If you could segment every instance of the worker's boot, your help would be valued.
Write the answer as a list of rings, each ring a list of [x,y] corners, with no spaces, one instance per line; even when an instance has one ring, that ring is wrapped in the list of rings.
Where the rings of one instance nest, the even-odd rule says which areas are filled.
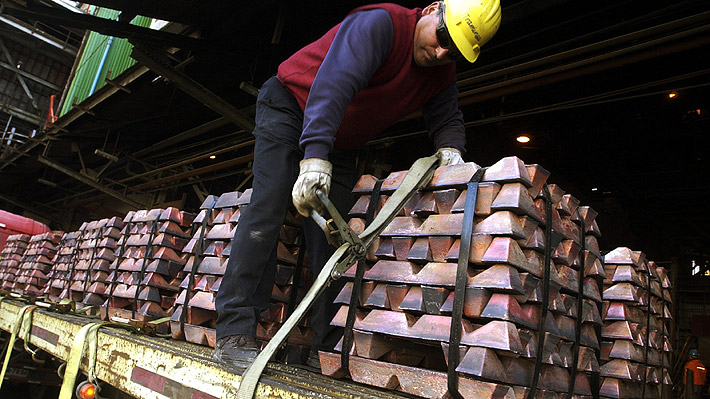
[[[321,368],[319,354],[317,351],[310,351],[309,356],[306,362],[306,366],[307,366],[320,372]]]
[[[244,334],[233,335],[217,339],[213,356],[214,361],[222,362],[242,367],[248,366],[260,352],[257,342],[253,336]]]

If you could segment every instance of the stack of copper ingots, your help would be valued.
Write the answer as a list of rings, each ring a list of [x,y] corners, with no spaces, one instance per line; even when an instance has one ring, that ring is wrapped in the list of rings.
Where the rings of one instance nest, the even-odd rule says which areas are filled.
[[[6,291],[12,290],[18,270],[20,261],[28,246],[31,235],[25,234],[17,234],[8,236],[5,246],[0,253],[0,280],[2,283],[2,289]]]
[[[179,282],[175,278],[186,262],[181,252],[190,234],[189,228],[195,215],[171,207],[164,209],[141,210],[128,213],[123,220],[124,227],[115,246],[115,258],[108,268],[110,272],[106,278],[105,300],[100,309],[102,319],[138,320],[147,322],[168,317],[172,313]],[[164,333],[169,331],[167,320],[158,326],[159,330]]]
[[[671,378],[671,373],[672,349],[670,332],[672,327],[672,315],[671,311],[672,305],[672,296],[671,294],[672,284],[668,275],[668,271],[663,267],[656,267],[656,272],[662,291],[662,298],[661,302],[662,308],[662,313],[657,316],[662,319],[663,327],[663,340],[662,355],[659,375],[661,375],[662,381],[661,392],[659,396],[663,398],[672,396],[668,392],[673,386],[673,382]],[[648,262],[655,264],[654,262]]]
[[[77,263],[76,269],[83,272],[85,281],[82,285],[84,290],[82,305],[98,309],[106,300],[110,283],[107,279],[109,274],[109,267],[115,259],[115,252],[117,245],[117,241],[121,236],[121,231],[124,223],[117,216],[109,219],[100,219],[88,230],[92,231],[89,242],[85,241],[80,247],[80,253],[85,253],[84,260]]]
[[[53,260],[53,266],[48,276],[49,280],[43,292],[49,301],[54,302],[58,302],[62,299],[69,298],[69,289],[72,278],[72,271],[76,261],[76,256],[78,249],[79,238],[81,237],[81,230],[64,233],[60,240],[57,252]]]
[[[657,398],[661,396],[662,384],[671,384],[668,373],[670,344],[665,320],[670,319],[669,303],[670,297],[668,290],[670,284],[664,269],[659,270],[653,262],[647,260],[643,252],[631,250],[625,247],[619,247],[603,256],[608,277],[604,282],[605,289],[603,293],[604,303],[603,317],[604,325],[602,332],[602,356],[601,375],[603,379],[599,395],[614,398]]]
[[[181,290],[176,302],[178,306],[171,319],[172,337],[203,345],[214,347],[216,338],[215,329],[216,314],[214,300],[226,268],[228,258],[231,252],[233,236],[242,212],[249,203],[251,195],[251,188],[242,193],[236,191],[225,193],[218,197],[210,196],[201,204],[201,211],[194,220],[193,237],[183,250],[189,257],[182,272]],[[310,283],[309,269],[301,269],[299,289],[294,291],[294,280],[299,281],[293,274],[296,267],[301,236],[301,229],[292,217],[287,217],[287,222],[282,228],[277,250],[277,270],[271,305],[262,315],[257,328],[257,338],[267,342],[286,318],[289,301],[298,293],[303,294]],[[311,335],[308,326],[304,324],[290,336],[291,346],[310,345]]]
[[[545,186],[549,173],[537,165],[526,165],[517,157],[508,157],[485,169],[478,187],[470,252],[468,256],[460,346],[460,361],[455,368],[459,391],[463,397],[561,397],[571,390],[576,397],[591,396],[589,373],[599,372],[598,358],[599,340],[595,327],[602,325],[599,310],[601,299],[599,287],[604,273],[596,240],[599,231],[594,221],[596,213],[556,187]],[[448,398],[447,375],[448,350],[456,278],[468,183],[480,167],[472,163],[437,168],[429,184],[412,199],[374,242],[368,255],[354,326],[354,345],[350,352],[349,375],[355,381],[430,398]],[[364,229],[363,217],[370,203],[375,177],[363,176],[353,190],[362,196],[351,211],[351,226],[356,232]],[[348,374],[341,366],[341,354],[320,352],[323,374],[340,377]],[[402,180],[406,172],[396,172],[384,179],[376,206],[378,210]],[[337,300],[344,305],[331,324],[344,327],[353,284],[348,283]],[[549,270],[546,274],[546,249],[548,245]],[[354,267],[344,275],[352,278],[356,273]],[[549,221],[552,228],[548,235],[545,228]],[[551,193],[547,201],[543,188]]]
[[[62,232],[47,232],[30,237],[29,244],[20,261],[12,290],[13,292],[34,297],[40,297],[49,279],[48,275],[52,267],[53,259],[56,254]]]

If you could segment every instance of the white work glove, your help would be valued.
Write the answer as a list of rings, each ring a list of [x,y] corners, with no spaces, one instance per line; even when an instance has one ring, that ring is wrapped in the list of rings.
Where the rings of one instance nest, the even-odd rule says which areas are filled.
[[[325,208],[316,194],[316,190],[320,189],[327,197],[331,185],[332,165],[329,161],[318,158],[309,158],[302,160],[299,164],[300,168],[299,175],[292,189],[292,196],[293,202],[299,214],[305,217],[310,217],[312,210],[316,210],[319,214],[324,215]]]
[[[463,158],[462,160],[461,152],[457,149],[449,147],[442,147],[437,150],[436,155],[439,159],[439,166],[443,166],[454,165],[464,163]]]

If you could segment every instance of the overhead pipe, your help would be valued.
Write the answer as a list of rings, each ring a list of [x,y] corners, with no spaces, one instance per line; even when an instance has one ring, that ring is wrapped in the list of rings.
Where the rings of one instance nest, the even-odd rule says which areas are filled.
[[[114,38],[113,36],[109,36],[108,41],[103,53],[93,81],[89,92],[89,96],[93,94],[95,90],[97,85],[104,66],[110,49]]]

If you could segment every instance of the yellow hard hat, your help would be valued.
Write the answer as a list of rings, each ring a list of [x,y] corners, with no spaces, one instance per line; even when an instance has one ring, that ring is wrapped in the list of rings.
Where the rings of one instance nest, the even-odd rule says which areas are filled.
[[[448,31],[453,41],[460,52],[469,62],[473,63],[480,53],[480,47],[489,41],[496,33],[501,23],[501,15],[500,0],[444,0],[445,12],[445,20]]]

